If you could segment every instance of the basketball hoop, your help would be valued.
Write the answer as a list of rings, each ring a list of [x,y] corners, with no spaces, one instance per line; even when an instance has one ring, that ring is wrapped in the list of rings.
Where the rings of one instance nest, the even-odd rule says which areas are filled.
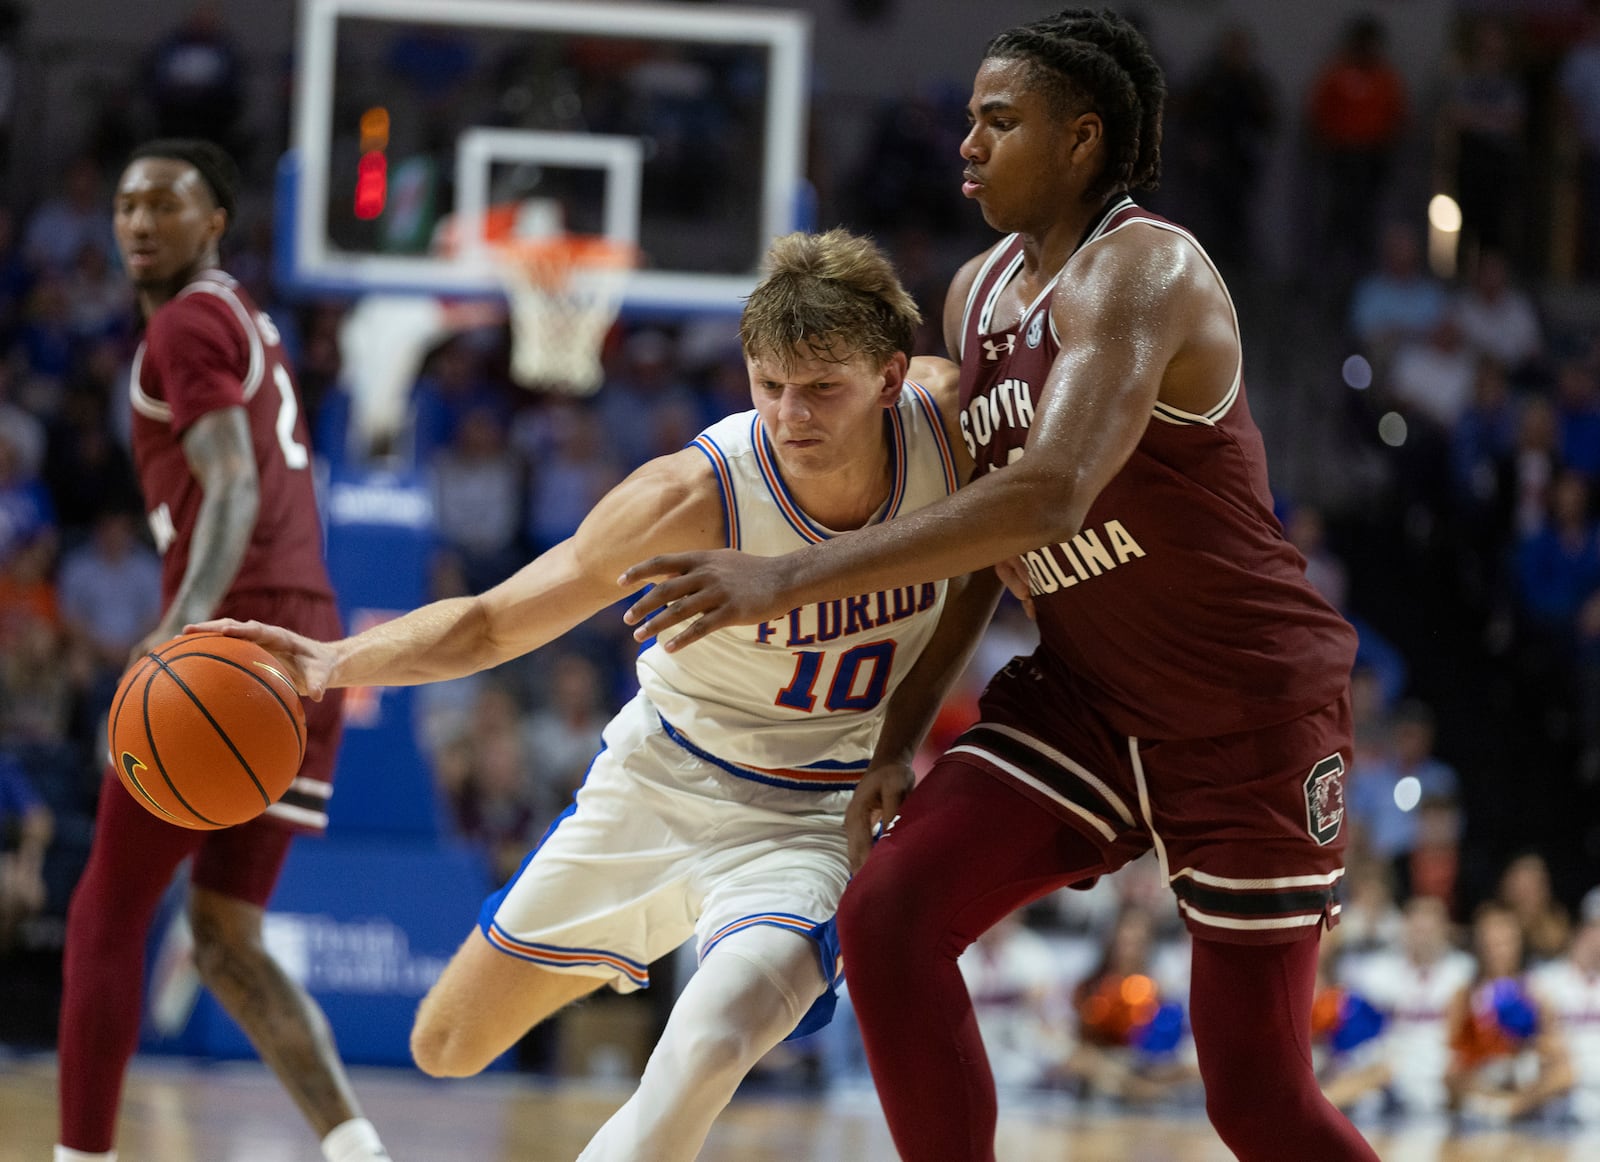
[[[619,311],[625,286],[638,258],[635,246],[602,237],[582,235],[555,235],[550,237],[505,239],[495,246],[497,264],[511,309],[512,335],[511,374],[522,386],[574,395],[588,395],[599,388],[603,375],[600,357],[604,339]]]

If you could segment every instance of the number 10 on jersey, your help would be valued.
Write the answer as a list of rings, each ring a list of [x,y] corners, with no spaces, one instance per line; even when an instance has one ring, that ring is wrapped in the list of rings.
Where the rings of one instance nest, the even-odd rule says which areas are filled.
[[[823,704],[827,711],[869,711],[877,707],[886,693],[896,645],[892,639],[856,646],[838,655]],[[796,651],[796,668],[790,681],[776,696],[774,704],[807,713],[813,712],[816,706],[816,691],[823,668],[829,656],[826,651]],[[862,668],[869,668],[863,678]]]

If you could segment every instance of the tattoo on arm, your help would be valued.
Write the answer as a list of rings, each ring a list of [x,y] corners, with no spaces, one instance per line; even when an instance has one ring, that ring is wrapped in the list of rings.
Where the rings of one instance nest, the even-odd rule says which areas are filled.
[[[197,515],[184,578],[163,621],[173,634],[185,624],[210,618],[235,578],[250,542],[259,508],[259,482],[247,416],[242,407],[232,407],[208,414],[196,422],[183,437],[184,454],[204,493]]]

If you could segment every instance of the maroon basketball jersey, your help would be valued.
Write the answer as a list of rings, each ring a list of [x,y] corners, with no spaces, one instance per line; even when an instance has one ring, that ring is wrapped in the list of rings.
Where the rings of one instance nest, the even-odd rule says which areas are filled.
[[[184,575],[202,491],[188,464],[180,441],[191,424],[211,411],[232,406],[246,408],[259,478],[259,511],[248,549],[225,601],[239,594],[266,591],[298,591],[331,596],[314,493],[307,427],[296,388],[275,327],[234,279],[217,269],[201,273],[148,320],[146,335],[134,358],[130,378],[133,452],[154,538],[163,556],[163,604],[170,604]]]
[[[1067,696],[1087,699],[1119,733],[1146,739],[1208,738],[1278,724],[1331,703],[1346,686],[1356,644],[1355,632],[1306,580],[1303,559],[1287,541],[1273,512],[1262,440],[1248,409],[1241,376],[1237,371],[1220,403],[1202,416],[1158,403],[1133,454],[1095,500],[1078,535],[1063,543],[1042,546],[1026,556],[1042,644],[1037,657],[1043,674]],[[1017,324],[999,329],[992,323],[999,295],[1023,267],[1022,238],[1013,235],[998,245],[982,267],[967,300],[962,333],[961,428],[980,473],[1000,469],[1022,452],[1037,400],[1060,345],[1049,314],[1058,280],[1073,277],[1072,262],[1026,306]],[[1122,198],[1090,229],[1083,248],[1134,222],[1174,231],[1198,246],[1188,233]]]

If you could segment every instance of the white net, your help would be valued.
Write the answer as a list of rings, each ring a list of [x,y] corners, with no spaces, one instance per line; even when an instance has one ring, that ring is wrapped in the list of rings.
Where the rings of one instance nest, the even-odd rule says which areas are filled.
[[[515,241],[501,247],[499,266],[511,310],[512,333],[511,374],[523,387],[575,395],[589,395],[599,388],[603,377],[601,356],[604,340],[618,313],[634,261],[632,249],[600,239],[559,238]]]

